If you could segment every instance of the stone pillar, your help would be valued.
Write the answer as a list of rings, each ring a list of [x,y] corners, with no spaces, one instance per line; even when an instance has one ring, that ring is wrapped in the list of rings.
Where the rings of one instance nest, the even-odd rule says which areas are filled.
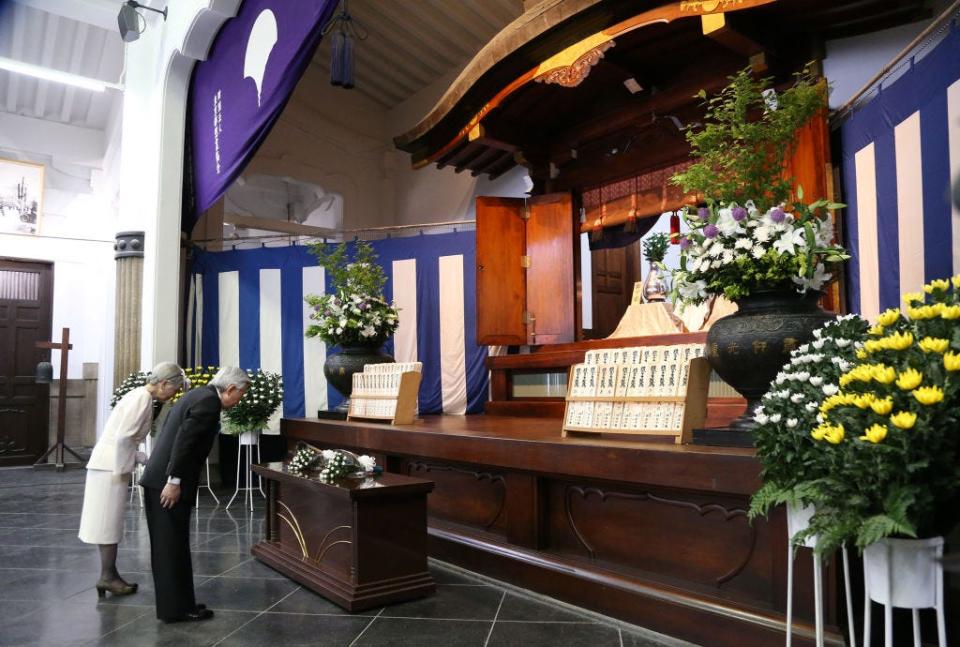
[[[116,387],[131,373],[140,370],[141,350],[143,274],[144,246],[144,231],[128,231],[117,233],[115,246],[116,270],[115,346],[113,379]]]

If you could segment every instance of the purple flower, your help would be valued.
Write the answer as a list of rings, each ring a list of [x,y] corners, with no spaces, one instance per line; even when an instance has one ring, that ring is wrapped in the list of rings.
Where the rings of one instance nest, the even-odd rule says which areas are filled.
[[[685,250],[690,246],[691,242],[690,238],[686,237],[682,237],[679,244],[682,250]]]
[[[704,207],[700,207],[697,211],[697,215],[699,219],[705,220],[709,218],[710,212],[708,208]]]
[[[780,223],[784,221],[786,215],[783,209],[779,207],[777,207],[770,212],[770,219],[775,223]]]
[[[710,224],[703,228],[703,233],[706,238],[714,238],[718,235],[719,231],[717,227],[714,224]]]
[[[739,222],[745,219],[748,214],[747,210],[743,207],[738,206],[733,208],[731,214],[734,220]]]

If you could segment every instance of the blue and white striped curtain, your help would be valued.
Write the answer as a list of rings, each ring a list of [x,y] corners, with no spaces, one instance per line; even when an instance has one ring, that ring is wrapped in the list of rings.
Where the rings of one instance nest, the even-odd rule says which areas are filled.
[[[848,274],[848,303],[850,310],[871,318],[884,309],[899,307],[903,293],[918,291],[925,282],[960,272],[960,214],[950,203],[950,179],[960,172],[960,32],[954,23],[946,36],[935,48],[849,118],[841,128],[843,160],[846,242],[852,253]]]
[[[321,294],[332,289],[323,270],[304,246],[293,246],[219,252],[197,252],[192,263],[187,319],[187,356],[197,365],[236,365],[246,369],[261,369],[283,373],[285,384],[284,415],[288,417],[315,416],[317,410],[338,405],[342,397],[324,380],[323,367],[328,350],[322,340],[304,338],[310,310],[303,300],[307,294]],[[487,393],[486,348],[476,344],[475,232],[465,232],[371,241],[387,276],[386,294],[400,309],[399,329],[386,348],[399,362],[423,361],[423,372],[419,398],[419,412],[457,414],[482,412]]]

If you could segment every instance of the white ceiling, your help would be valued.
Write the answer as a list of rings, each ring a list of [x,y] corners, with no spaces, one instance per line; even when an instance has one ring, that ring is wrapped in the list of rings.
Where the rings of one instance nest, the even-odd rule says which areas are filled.
[[[118,3],[99,0],[20,0],[7,4],[0,15],[0,56],[104,81],[117,82],[123,66],[123,45],[115,26]],[[105,129],[114,106],[120,99],[120,92],[111,90],[99,93],[0,70],[0,111],[17,115],[99,130]]]
[[[471,58],[497,33],[522,13],[522,0],[348,0],[349,14],[369,33],[368,39],[354,43],[356,91],[387,108],[394,107],[454,68],[460,68]],[[330,40],[327,36],[318,49],[314,62],[329,75]]]

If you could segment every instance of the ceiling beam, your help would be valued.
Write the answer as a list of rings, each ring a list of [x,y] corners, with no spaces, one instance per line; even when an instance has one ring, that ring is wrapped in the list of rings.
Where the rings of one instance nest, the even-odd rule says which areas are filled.
[[[77,74],[80,72],[89,26],[87,23],[78,23],[75,30],[70,62],[68,70],[70,73]],[[75,96],[76,88],[72,86],[65,86],[64,91],[60,114],[60,122],[69,123]]]
[[[456,23],[452,23],[442,17],[433,5],[428,5],[412,16],[408,15],[404,23],[421,21],[428,29],[428,34],[435,39],[443,39],[454,46],[456,55],[449,58],[451,63],[473,56],[486,42],[478,38]]]
[[[22,7],[13,6],[13,30],[12,43],[10,53],[10,57],[18,60],[22,60],[23,52],[23,43],[26,30],[26,10]],[[19,88],[21,80],[21,75],[17,74],[8,74],[9,79],[6,91],[6,112],[13,113],[17,112],[17,101],[19,93]]]
[[[473,164],[474,167],[471,174],[474,178],[482,174],[487,173],[492,169],[497,167],[503,164],[504,160],[508,159],[513,160],[513,154],[505,151],[494,149],[489,149],[489,154],[485,154]]]
[[[385,108],[389,108],[395,105],[393,98],[388,95],[380,88],[373,88],[365,84],[350,90],[337,89],[344,92],[349,92],[356,91]],[[311,62],[323,75],[325,83],[329,83],[330,73],[330,67],[327,59],[319,57],[314,57]]]
[[[383,73],[383,68],[377,66],[370,62],[369,57],[358,55],[355,60],[355,79],[356,87],[376,87],[386,94],[391,97],[391,106],[398,104],[411,95],[417,89],[401,83],[398,79]]]
[[[702,33],[708,38],[720,44],[741,56],[751,59],[752,65],[764,57],[754,58],[759,55],[764,54],[767,48],[749,35],[745,29],[736,25],[734,18],[723,13],[715,13],[701,16]],[[765,69],[759,69],[755,67],[754,72],[762,73]]]
[[[42,35],[43,43],[40,66],[46,68],[51,68],[55,49],[58,39],[57,34],[60,24],[60,17],[55,14],[51,14],[47,16],[46,24]],[[47,94],[50,88],[50,82],[42,80],[38,82],[33,111],[36,117],[42,119],[45,117]]]
[[[450,64],[462,60],[464,56],[461,49],[457,44],[452,42],[443,34],[435,32],[433,27],[427,27],[418,20],[409,18],[410,16],[397,6],[401,3],[387,2],[379,2],[377,6],[377,12],[400,30],[419,42],[425,47],[431,48],[438,53],[438,58]]]
[[[380,39],[371,37],[366,40],[354,43],[354,54],[358,59],[366,55],[376,60],[377,66],[382,73],[389,71],[390,75],[416,91],[433,81],[433,75],[414,61],[409,61],[403,65],[396,65],[397,53],[393,46],[392,39]]]
[[[355,16],[362,26],[368,30],[371,39],[379,39],[388,43],[400,53],[418,62],[430,72],[432,79],[442,75],[448,67],[435,50],[429,49],[429,44],[417,39],[412,39],[402,36],[398,38],[391,37],[391,31],[378,29],[381,23],[373,16],[365,17],[365,5],[356,3],[353,7]]]
[[[475,12],[471,11],[468,2],[451,3],[446,0],[435,0],[430,6],[444,17],[451,30],[459,29],[468,34],[480,43],[486,43],[496,32],[496,28],[484,23]]]
[[[16,0],[14,2],[55,15],[91,25],[114,32],[118,29],[117,18],[119,10],[120,2],[116,0]]]
[[[517,162],[515,155],[503,157],[497,164],[493,165],[487,172],[490,181],[494,180],[498,177],[516,166]]]
[[[487,33],[485,40],[489,41],[492,37],[506,26],[511,21],[504,19],[488,5],[489,0],[480,0],[479,2],[467,3],[463,3],[463,8],[479,18],[485,24]]]
[[[120,95],[116,93],[108,93],[98,94],[90,93],[86,114],[83,121],[85,126],[90,127],[94,126],[94,120],[100,110],[103,110],[105,105],[116,101],[120,101]],[[115,53],[111,51],[110,38],[114,35],[100,32],[100,40],[101,44],[100,48],[96,74],[96,78],[102,79],[106,75],[106,71]],[[125,56],[125,51],[121,47],[120,52],[121,57]]]

